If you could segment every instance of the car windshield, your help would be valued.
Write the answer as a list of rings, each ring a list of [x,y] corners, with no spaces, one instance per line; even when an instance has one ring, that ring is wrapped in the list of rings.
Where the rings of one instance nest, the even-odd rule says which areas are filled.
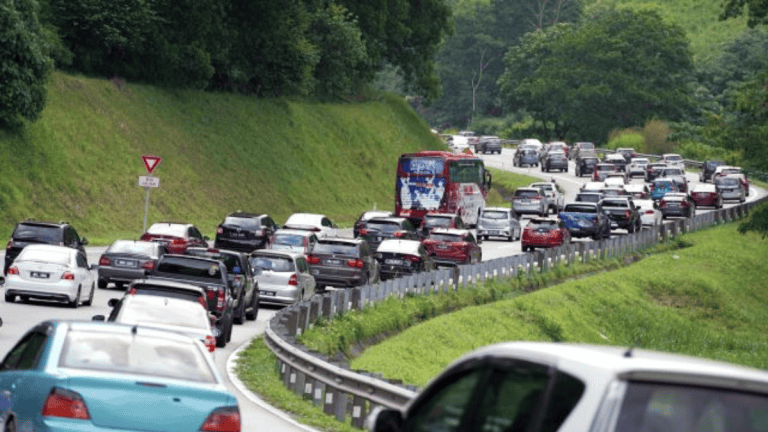
[[[605,209],[605,207],[612,208],[629,208],[629,204],[627,201],[623,200],[603,200],[602,205]]]
[[[293,272],[295,268],[293,260],[287,257],[269,256],[255,256],[250,259],[251,266],[259,269],[280,272]]]
[[[509,213],[505,211],[491,211],[487,210],[482,213],[482,218],[487,219],[500,220],[504,220],[509,219]]]
[[[461,242],[462,240],[461,235],[442,233],[433,233],[427,238],[430,240],[445,242]]]
[[[710,387],[687,386],[654,382],[629,382],[614,430],[623,432],[660,431],[694,432],[703,431],[766,431],[766,412],[768,412],[768,395]]]
[[[401,226],[398,222],[378,221],[373,220],[368,222],[367,228],[371,230],[375,230],[386,233],[390,233],[401,230]]]
[[[148,242],[141,242],[118,240],[107,250],[107,253],[116,253],[147,256],[154,256],[158,247],[158,243]]]
[[[358,256],[359,249],[357,245],[343,242],[323,241],[316,243],[313,249],[313,254],[339,254],[349,256]]]
[[[149,234],[166,235],[178,237],[186,237],[187,233],[187,227],[183,225],[179,224],[173,224],[161,223],[152,225],[147,231]]]
[[[442,227],[450,227],[451,223],[451,217],[444,217],[430,216],[428,215],[424,217],[424,221],[423,226],[427,228]]]
[[[536,150],[531,148],[521,149],[521,155],[526,156],[536,155]]]
[[[68,265],[70,261],[71,252],[64,250],[34,250],[26,247],[16,259],[17,262],[35,262],[48,263],[62,265]]]
[[[206,309],[198,303],[172,298],[159,299],[154,296],[133,296],[132,301],[124,303],[117,316],[117,322],[128,324],[156,324],[197,329],[209,329],[209,318]]]
[[[221,225],[244,228],[245,229],[259,229],[261,226],[261,222],[260,218],[253,218],[239,217],[227,216]]]
[[[61,241],[63,233],[63,230],[57,227],[53,227],[21,224],[15,230],[12,236],[13,240],[28,241],[35,241],[47,243],[57,243]]]
[[[674,169],[666,169],[663,171],[663,175],[668,176],[672,176],[683,175],[683,174],[682,170],[672,168]]]
[[[596,213],[596,207],[594,206],[584,205],[570,204],[565,206],[564,212],[581,213]]]
[[[654,189],[661,188],[659,189],[664,189],[675,188],[674,184],[670,181],[663,181],[661,182],[654,182]]]
[[[273,239],[273,244],[279,245],[298,246],[303,247],[306,243],[306,237],[296,234],[276,233]]]
[[[205,353],[195,345],[194,340],[184,340],[159,337],[155,335],[131,334],[119,334],[112,332],[89,332],[72,330],[67,333],[59,361],[59,367],[112,372],[123,374],[153,376],[205,383],[216,383],[216,377],[204,357]]]
[[[540,196],[539,195],[539,193],[535,191],[531,191],[525,190],[526,191],[517,190],[515,193],[515,199],[528,199],[536,197]]]
[[[586,158],[581,160],[584,165],[590,166],[593,166],[597,164],[598,163],[598,159],[596,158]]]

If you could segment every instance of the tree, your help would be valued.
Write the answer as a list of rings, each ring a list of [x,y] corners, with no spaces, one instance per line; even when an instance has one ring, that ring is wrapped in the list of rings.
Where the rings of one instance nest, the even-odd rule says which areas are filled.
[[[528,111],[550,136],[600,142],[605,140],[610,129],[642,125],[653,117],[675,120],[685,117],[692,108],[692,59],[688,41],[684,32],[679,26],[665,22],[656,10],[648,8],[643,9],[596,7],[586,13],[576,25],[559,24],[544,30],[527,34],[519,46],[511,48],[505,58],[506,69],[498,81],[507,107]]]
[[[0,90],[0,127],[16,127],[22,124],[22,118],[32,121],[37,120],[45,106],[46,92],[46,81],[53,68],[53,63],[49,55],[47,41],[48,39],[38,21],[37,12],[37,3],[33,0],[0,0],[0,82],[2,86]]]
[[[723,147],[732,150],[739,150],[743,152],[746,163],[749,167],[760,170],[768,171],[768,149],[766,145],[768,141],[768,67],[761,72],[756,74],[750,79],[741,84],[732,94],[733,99],[729,108],[732,115],[726,117],[721,129],[720,142]]]
[[[740,223],[738,229],[741,234],[745,234],[750,231],[754,231],[762,235],[762,239],[768,238],[768,204],[763,204],[756,207],[751,213],[748,220]]]
[[[751,28],[761,24],[768,24],[768,0],[725,0],[723,4],[723,11],[719,19],[724,20],[742,15],[746,6],[748,10],[749,17],[747,25]]]

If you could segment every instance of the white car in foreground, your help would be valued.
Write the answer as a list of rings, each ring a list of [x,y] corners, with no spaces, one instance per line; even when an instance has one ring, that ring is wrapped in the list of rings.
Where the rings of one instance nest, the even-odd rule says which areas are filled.
[[[669,431],[680,432],[727,431],[764,431],[768,426],[768,372],[729,364],[673,354],[606,346],[527,342],[511,342],[487,346],[460,358],[435,378],[402,410],[376,408],[368,418],[365,426],[374,432],[395,431],[494,431],[633,432]]]
[[[63,301],[76,309],[81,303],[88,306],[93,302],[96,280],[88,265],[85,253],[79,250],[63,246],[36,244],[25,247],[9,269],[5,280],[5,302],[14,302],[17,295],[25,303],[29,298]]]

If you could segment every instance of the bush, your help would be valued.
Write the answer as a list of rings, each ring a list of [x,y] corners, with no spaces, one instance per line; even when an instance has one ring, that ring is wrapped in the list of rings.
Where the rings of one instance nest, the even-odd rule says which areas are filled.
[[[748,220],[739,224],[738,230],[741,234],[745,234],[750,231],[754,231],[762,235],[763,240],[768,236],[768,204],[761,204],[752,211]]]
[[[634,148],[636,151],[641,152],[645,147],[645,141],[643,135],[627,131],[629,132],[620,133],[611,138],[605,146],[609,149],[616,149],[626,147]]]

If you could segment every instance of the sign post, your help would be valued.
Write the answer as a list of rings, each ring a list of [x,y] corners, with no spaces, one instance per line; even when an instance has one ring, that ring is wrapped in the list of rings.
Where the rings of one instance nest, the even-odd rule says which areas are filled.
[[[143,222],[143,232],[146,232],[147,228],[147,220],[149,197],[151,188],[159,187],[160,181],[158,177],[151,176],[153,172],[161,162],[162,158],[158,156],[148,155],[143,155],[142,158],[144,165],[150,176],[140,176],[138,184],[146,189],[145,200],[145,206]]]

